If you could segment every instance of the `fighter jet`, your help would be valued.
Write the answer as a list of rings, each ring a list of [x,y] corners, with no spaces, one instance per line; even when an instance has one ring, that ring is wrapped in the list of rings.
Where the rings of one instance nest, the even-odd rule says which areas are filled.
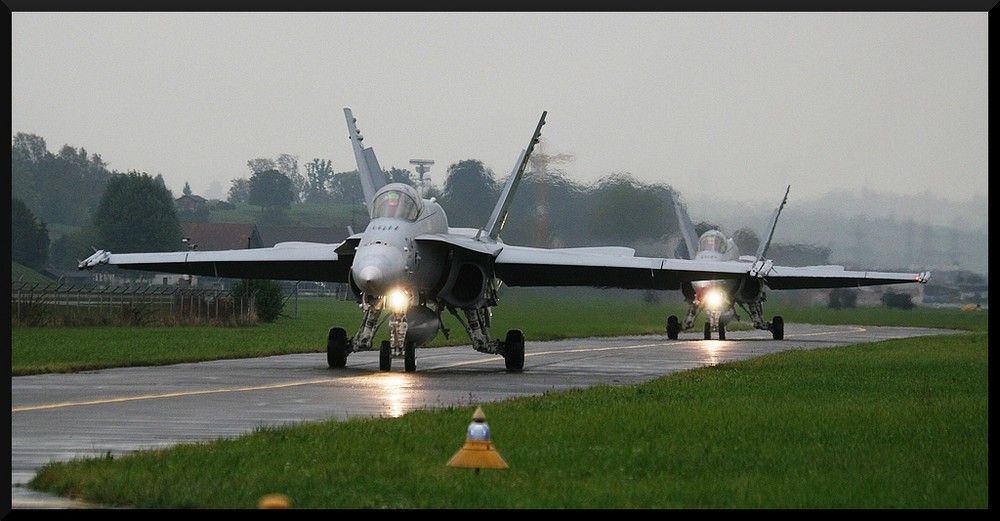
[[[727,237],[718,229],[711,229],[698,236],[685,208],[675,192],[673,201],[685,246],[690,259],[704,267],[714,262],[745,267],[745,277],[708,279],[683,282],[681,290],[689,308],[683,323],[674,315],[668,316],[666,330],[669,339],[677,339],[681,330],[691,330],[699,313],[705,312],[704,339],[709,340],[713,331],[721,341],[726,339],[726,325],[739,318],[734,308],[737,304],[749,314],[754,328],[771,331],[774,340],[784,339],[784,317],[776,316],[769,322],[763,318],[763,303],[766,299],[765,290],[839,288],[906,283],[927,283],[929,272],[915,274],[865,271],[847,271],[845,267],[832,265],[801,267],[778,266],[766,258],[780,213],[788,201],[789,185],[780,204],[772,213],[762,237],[766,238],[759,246],[755,255],[741,255],[734,239]]]
[[[361,307],[360,325],[352,336],[341,326],[329,328],[326,352],[329,367],[344,368],[351,353],[379,349],[379,370],[390,371],[393,359],[403,357],[405,372],[416,371],[415,350],[430,343],[439,333],[448,334],[441,317],[446,310],[464,326],[475,351],[503,357],[507,372],[523,371],[525,338],[521,329],[510,329],[502,340],[492,335],[492,309],[497,305],[500,286],[577,286],[675,290],[695,280],[744,279],[751,263],[710,263],[679,259],[636,257],[632,248],[613,246],[569,248],[533,248],[505,244],[500,236],[518,186],[545,123],[546,111],[540,118],[526,148],[522,150],[490,215],[481,228],[452,228],[444,210],[434,198],[426,199],[413,187],[404,183],[387,183],[373,150],[365,145],[350,107],[343,109],[371,221],[364,231],[335,244],[295,242],[279,243],[273,247],[241,250],[138,253],[115,254],[101,249],[78,264],[81,270],[104,264],[129,269],[229,278],[347,283]],[[374,345],[375,332],[385,323],[389,339]]]

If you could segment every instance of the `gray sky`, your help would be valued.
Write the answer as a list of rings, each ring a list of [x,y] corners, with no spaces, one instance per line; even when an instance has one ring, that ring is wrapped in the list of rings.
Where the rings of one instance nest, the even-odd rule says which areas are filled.
[[[313,158],[331,159],[336,172],[355,169],[342,109],[352,107],[362,133],[384,167],[412,169],[410,158],[435,159],[430,175],[439,187],[449,165],[464,159],[479,159],[501,179],[507,178],[543,110],[548,111],[541,152],[572,155],[573,160],[555,165],[570,179],[587,185],[611,173],[628,172],[643,182],[668,184],[684,194],[722,193],[725,199],[777,202],[789,183],[796,199],[809,199],[836,188],[866,189],[910,195],[928,194],[959,201],[986,193],[988,185],[988,12],[874,13],[336,13],[94,13],[12,12],[12,131],[40,135],[53,153],[66,144],[100,154],[113,170],[161,174],[177,196],[186,181],[198,195],[224,198],[233,178],[249,177],[248,159],[298,155],[301,171]]]

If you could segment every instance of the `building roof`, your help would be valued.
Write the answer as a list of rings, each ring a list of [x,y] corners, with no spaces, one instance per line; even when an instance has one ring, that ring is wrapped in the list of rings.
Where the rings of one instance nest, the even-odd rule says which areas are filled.
[[[312,242],[330,244],[342,242],[348,235],[348,230],[339,228],[282,226],[260,226],[250,223],[213,223],[181,222],[183,236],[200,251],[209,251],[269,247],[281,242],[292,241]]]
[[[194,247],[202,251],[207,251],[254,248],[264,247],[257,225],[250,223],[209,223],[185,222],[181,224],[183,236],[188,239],[189,247]]]
[[[201,203],[207,202],[207,199],[201,196],[191,194],[193,195],[183,195],[175,199],[175,202],[179,202],[185,199],[189,199]]]

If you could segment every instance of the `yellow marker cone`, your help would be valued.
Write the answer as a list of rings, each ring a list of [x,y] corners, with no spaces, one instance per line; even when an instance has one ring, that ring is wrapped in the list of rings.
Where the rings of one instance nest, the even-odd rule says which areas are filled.
[[[263,509],[285,509],[290,508],[290,501],[287,495],[276,493],[274,494],[268,494],[260,498],[258,505],[258,508]]]
[[[490,441],[489,427],[486,423],[482,408],[478,406],[473,416],[473,422],[468,425],[467,438],[463,446],[447,463],[449,467],[472,468],[478,470],[484,468],[492,468],[501,469],[508,468],[508,465],[502,457],[495,449]]]

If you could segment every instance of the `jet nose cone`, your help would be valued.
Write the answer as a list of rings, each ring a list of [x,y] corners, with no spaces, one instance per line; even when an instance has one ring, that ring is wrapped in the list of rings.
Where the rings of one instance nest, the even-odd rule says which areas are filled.
[[[383,285],[384,277],[381,269],[373,265],[364,266],[358,273],[356,281],[361,289],[367,293],[380,294]]]
[[[359,249],[351,268],[351,274],[353,281],[361,291],[369,295],[383,296],[392,287],[406,280],[407,272],[405,259],[401,250],[381,244],[373,244]]]

